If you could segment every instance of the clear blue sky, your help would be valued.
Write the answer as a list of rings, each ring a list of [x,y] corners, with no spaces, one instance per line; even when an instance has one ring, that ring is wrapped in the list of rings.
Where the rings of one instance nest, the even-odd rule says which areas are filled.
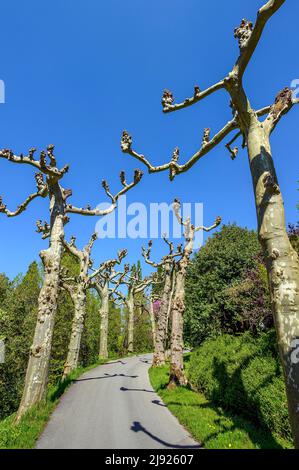
[[[104,200],[100,180],[106,177],[114,191],[119,188],[118,173],[123,168],[130,174],[138,163],[121,153],[119,143],[121,131],[126,127],[134,136],[136,149],[148,155],[157,163],[167,162],[175,146],[180,146],[182,162],[198,149],[204,127],[211,127],[213,132],[222,127],[231,116],[227,95],[221,91],[194,107],[169,115],[162,115],[160,101],[163,88],[170,87],[178,101],[192,94],[195,83],[203,88],[221,79],[229,70],[238,54],[238,47],[232,32],[243,17],[254,20],[258,9],[266,0],[237,0],[208,2],[200,0],[108,0],[54,0],[50,2],[6,0],[1,5],[1,78],[6,83],[6,103],[0,105],[0,147],[12,148],[16,152],[25,152],[33,146],[41,149],[54,142],[59,165],[70,164],[71,169],[63,184],[73,189],[72,202],[77,205],[96,204]],[[169,202],[175,197],[188,201],[204,202],[204,220],[207,225],[220,213],[225,223],[232,222],[256,229],[256,220],[251,180],[246,153],[242,152],[233,163],[225,148],[221,145],[198,163],[192,170],[170,183],[167,174],[145,175],[143,180],[128,196],[128,201]],[[299,76],[298,33],[299,0],[288,0],[268,26],[246,74],[246,87],[253,106],[260,107],[272,103],[277,92]],[[47,202],[41,200],[32,204],[26,213],[14,219],[0,218],[0,271],[12,276],[25,271],[28,265],[46,245],[35,232],[35,220],[48,218]],[[273,153],[285,204],[287,222],[297,221],[298,139],[298,107],[283,119],[272,138]],[[31,192],[35,190],[33,170],[1,160],[1,193],[10,208],[14,208]],[[104,240],[96,242],[94,259],[100,261],[114,254],[119,247],[128,246],[130,262],[138,258],[142,240]],[[76,234],[79,246],[86,242],[96,223],[96,219],[73,216],[66,234]],[[158,257],[162,254],[162,242],[156,242],[152,253]]]

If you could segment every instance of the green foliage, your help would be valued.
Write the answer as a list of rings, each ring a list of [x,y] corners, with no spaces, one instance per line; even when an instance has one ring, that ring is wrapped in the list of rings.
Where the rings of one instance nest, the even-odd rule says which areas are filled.
[[[202,393],[193,391],[185,387],[177,387],[171,390],[166,389],[169,379],[169,366],[162,366],[164,367],[151,368],[149,372],[151,382],[154,389],[161,397],[172,413],[177,417],[180,422],[204,448],[211,449],[255,449],[288,448],[292,447],[292,443],[277,436],[270,431],[260,428],[256,426],[248,420],[234,414],[229,411],[217,406],[205,397]]]
[[[100,304],[100,300],[94,291],[88,291],[87,294],[86,317],[82,336],[80,353],[79,360],[80,366],[81,364],[84,368],[90,364],[97,362],[99,353],[99,346],[100,324],[101,321],[99,312]]]
[[[1,299],[0,328],[1,334],[5,339],[6,351],[4,364],[0,364],[0,419],[12,413],[17,408],[21,395],[27,365],[29,348],[31,344],[33,336],[37,313],[37,301],[39,293],[41,280],[41,275],[37,263],[33,262],[29,267],[27,272],[24,277],[19,276],[10,284],[6,279],[1,281],[2,291]],[[6,289],[2,287],[6,285]]]
[[[141,308],[137,308],[135,313],[134,330],[134,351],[137,353],[141,353],[151,351],[153,348],[153,343],[151,325],[149,313],[146,307],[146,302],[143,298],[143,304]]]
[[[205,341],[192,355],[188,375],[192,387],[201,392],[214,403],[221,406],[225,409],[251,420],[262,428],[270,430],[283,438],[290,439],[291,435],[288,418],[288,412],[283,378],[277,348],[276,333],[272,330],[256,338],[248,333],[238,336],[224,335],[217,338]]]
[[[186,299],[185,328],[184,335],[186,343],[193,346],[198,345],[208,337],[214,337],[224,332],[238,332],[250,329],[257,331],[271,325],[268,289],[265,283],[265,272],[260,253],[260,247],[255,232],[235,225],[224,225],[219,232],[214,233],[203,247],[194,257],[189,266],[186,282]],[[254,317],[254,324],[250,323]]]
[[[123,342],[122,329],[122,321],[121,312],[120,308],[115,306],[114,302],[110,301],[109,306],[109,312],[108,335],[108,343],[109,355],[114,354],[119,354],[121,351]]]
[[[289,224],[288,227],[288,235],[291,243],[293,247],[297,252],[299,255],[299,222],[295,223],[297,224]]]
[[[163,281],[164,277],[164,273],[163,268],[162,266],[158,266],[157,271],[157,283],[153,284],[152,289],[153,298],[156,298],[161,299],[162,297],[164,285]]]

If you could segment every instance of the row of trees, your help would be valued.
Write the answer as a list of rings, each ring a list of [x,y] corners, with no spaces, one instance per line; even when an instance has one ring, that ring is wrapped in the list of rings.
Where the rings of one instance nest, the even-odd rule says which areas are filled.
[[[0,419],[4,418],[17,410],[23,390],[29,351],[33,339],[37,315],[38,299],[42,284],[43,276],[42,266],[33,261],[25,275],[19,275],[11,282],[4,274],[0,274],[0,325],[1,339],[4,339],[6,347],[5,362],[0,368]],[[86,293],[86,303],[78,359],[78,365],[84,367],[94,363],[103,358],[103,342],[110,357],[123,356],[128,353],[128,310],[118,305],[110,298],[107,318],[103,317],[102,298],[96,289],[91,287]],[[74,342],[73,335],[74,327],[77,323],[77,314],[71,294],[61,284],[59,288],[49,368],[48,383],[53,386],[66,377],[66,369],[70,364],[69,358]],[[149,303],[147,298],[143,295],[141,304],[137,299],[134,311],[134,352],[139,353],[151,350],[153,346],[152,326],[148,310]],[[72,289],[76,290],[76,280],[79,275],[80,265],[75,257],[65,252],[62,259],[62,272],[67,274],[73,281],[68,281]],[[102,324],[107,327],[107,335],[103,335]],[[137,269],[133,264],[132,268],[133,272]]]
[[[290,419],[296,447],[299,447],[299,363],[293,360],[294,352],[299,340],[299,265],[298,254],[290,242],[286,228],[283,201],[271,152],[270,138],[282,117],[299,101],[294,98],[291,90],[286,88],[279,92],[273,104],[257,110],[252,107],[243,84],[243,77],[267,23],[286,0],[269,0],[258,12],[255,24],[244,19],[234,32],[239,45],[239,55],[232,69],[222,80],[203,91],[196,85],[193,96],[178,104],[174,104],[174,98],[170,90],[165,90],[162,99],[163,112],[168,113],[188,107],[203,100],[211,94],[223,89],[228,93],[233,117],[223,128],[212,137],[210,128],[204,129],[201,147],[185,164],[179,164],[179,149],[175,149],[170,162],[156,167],[142,154],[136,152],[132,146],[132,138],[126,130],[122,133],[121,150],[146,165],[150,173],[168,171],[171,182],[178,175],[191,169],[195,163],[233,132],[235,133],[226,146],[233,160],[238,155],[238,147],[231,147],[238,138],[242,137],[242,147],[247,149],[250,170],[252,177],[257,217],[258,235],[265,263],[270,291],[270,299],[285,378]],[[58,295],[60,284],[68,289],[68,282],[75,282],[61,273],[61,262],[64,248],[73,253],[83,263],[76,281],[76,303],[72,337],[74,344],[67,363],[67,374],[78,355],[78,339],[82,333],[82,306],[85,302],[85,290],[90,278],[87,274],[86,250],[75,253],[74,245],[64,242],[64,226],[69,220],[69,214],[78,214],[86,216],[102,216],[114,210],[120,196],[139,183],[142,173],[136,169],[133,182],[128,185],[123,171],[120,176],[123,189],[113,197],[105,180],[103,187],[112,204],[105,212],[97,209],[75,207],[67,202],[72,191],[63,189],[60,182],[68,170],[68,166],[58,169],[52,144],[45,152],[41,152],[38,160],[34,159],[35,149],[31,149],[27,155],[16,155],[10,150],[5,149],[0,152],[0,157],[14,163],[31,165],[40,171],[36,176],[37,191],[29,196],[14,212],[8,210],[4,203],[0,200],[0,211],[10,217],[20,215],[36,197],[49,198],[50,224],[38,222],[38,229],[49,242],[49,248],[40,253],[44,268],[44,277],[38,301],[38,317],[26,375],[24,391],[17,419],[34,404],[39,402],[45,395]],[[186,383],[183,367],[182,353],[183,349],[183,320],[185,309],[185,299],[186,273],[193,247],[194,232],[199,229],[210,230],[221,222],[218,218],[212,227],[194,227],[190,220],[182,221],[179,202],[174,201],[174,210],[179,221],[185,227],[185,242],[175,262],[177,253],[170,252],[166,265],[170,265],[170,275],[162,276],[164,284],[161,306],[162,321],[158,312],[158,328],[159,334],[155,335],[155,364],[163,363],[162,340],[166,330],[165,319],[171,311],[171,332],[170,385]],[[108,270],[106,274],[113,285],[110,292],[124,302],[129,312],[129,326],[131,322],[132,298],[136,297],[153,281],[141,280],[138,273],[122,272],[112,279]],[[128,295],[124,296],[119,287],[122,283],[128,287]],[[132,326],[129,327],[129,351],[132,343]],[[257,276],[258,271],[248,273],[249,278]],[[150,248],[143,252],[149,261]],[[166,294],[173,293],[165,306]],[[230,303],[232,294],[228,294],[226,303]],[[164,259],[160,267],[166,272]],[[252,322],[249,309],[247,322]],[[106,283],[101,275],[101,287]]]

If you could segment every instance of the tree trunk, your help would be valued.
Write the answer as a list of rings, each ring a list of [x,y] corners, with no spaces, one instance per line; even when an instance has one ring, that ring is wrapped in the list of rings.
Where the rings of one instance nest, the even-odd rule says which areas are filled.
[[[104,359],[108,358],[108,329],[109,323],[108,325],[109,317],[109,295],[108,286],[109,285],[105,284],[102,290],[101,298],[100,317],[101,315],[100,336],[100,345],[99,358]]]
[[[176,279],[176,288],[172,306],[172,321],[171,344],[170,376],[168,388],[169,386],[171,388],[178,385],[186,385],[187,381],[184,373],[183,358],[183,317],[185,309],[184,303],[185,295],[185,265],[184,260],[182,260],[183,264],[179,263],[179,267]]]
[[[68,375],[75,369],[78,367],[79,354],[80,350],[82,334],[83,330],[86,311],[86,293],[84,287],[79,283],[71,296],[75,309],[70,340],[68,350],[67,359],[64,368],[62,380],[65,380]]]
[[[156,338],[156,325],[154,312],[153,303],[150,299],[149,311],[150,309],[150,314],[151,328],[152,330],[153,346],[155,350]]]
[[[168,310],[171,294],[172,285],[171,280],[171,265],[167,266],[165,265],[164,269],[165,271],[165,279],[160,309],[158,313],[156,333],[156,337],[154,353],[153,358],[153,367],[160,366],[165,364],[165,347],[167,327],[167,318]]]
[[[133,293],[129,292],[127,303],[128,309],[128,351],[129,353],[133,353],[134,349],[134,298]]]
[[[44,266],[44,280],[39,296],[37,322],[32,347],[31,345],[23,393],[21,401],[16,418],[16,422],[33,406],[45,398],[49,366],[54,325],[54,320],[57,308],[57,301],[59,285],[60,267],[63,250],[62,239],[64,232],[64,203],[61,188],[57,182],[50,189],[51,230],[50,237],[50,244],[48,249],[41,251],[40,256]]]
[[[296,447],[299,448],[299,353],[298,349],[299,343],[299,263],[297,254],[290,244],[286,229],[283,200],[280,191],[272,158],[268,134],[258,121],[253,117],[248,134],[248,154],[254,189],[258,226],[258,236],[265,255],[271,297],[272,307],[281,359],[283,365],[291,426]]]

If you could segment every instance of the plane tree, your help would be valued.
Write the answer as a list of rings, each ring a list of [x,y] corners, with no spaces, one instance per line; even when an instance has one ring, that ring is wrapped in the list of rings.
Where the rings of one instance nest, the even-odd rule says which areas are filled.
[[[117,258],[111,259],[104,262],[100,265],[100,267],[91,274],[87,282],[88,288],[92,288],[96,290],[101,300],[100,310],[99,312],[101,320],[100,331],[100,341],[99,358],[108,358],[108,342],[109,320],[109,305],[114,293],[121,283],[124,277],[129,270],[129,265],[125,263],[123,271],[116,271],[114,266],[120,265],[122,261],[127,255],[127,250],[123,249],[118,252]],[[114,286],[112,288],[111,286],[113,282]]]
[[[92,265],[91,255],[91,251],[94,243],[98,236],[94,233],[85,247],[81,251],[75,246],[76,238],[72,236],[70,243],[66,242],[65,237],[61,240],[66,251],[75,258],[78,263],[79,271],[79,275],[76,277],[69,277],[66,269],[61,268],[60,285],[67,291],[71,298],[74,306],[74,314],[72,324],[71,333],[66,361],[64,365],[63,376],[63,380],[68,376],[70,372],[78,367],[79,355],[82,335],[86,313],[86,301],[89,271]]]
[[[201,226],[195,226],[188,215],[184,221],[181,214],[181,206],[179,200],[175,198],[173,205],[174,212],[179,224],[184,227],[184,243],[181,257],[176,263],[176,268],[174,295],[172,300],[170,313],[172,322],[171,333],[170,373],[169,382],[169,387],[173,387],[177,385],[187,385],[187,380],[184,372],[183,359],[183,330],[185,306],[185,287],[187,270],[194,245],[194,239],[196,232],[201,230],[208,232],[216,228],[221,222],[221,217],[217,217],[213,225],[209,227]]]
[[[121,282],[118,282],[117,288],[113,292],[120,302],[127,308],[128,312],[128,322],[127,345],[127,351],[131,354],[134,350],[134,317],[135,309],[138,305],[137,300],[137,296],[145,291],[149,286],[155,282],[155,274],[149,276],[142,279],[140,277],[140,272],[131,268],[131,271],[127,270],[121,278]],[[118,288],[121,284],[127,287],[127,294],[125,294]],[[113,284],[117,281],[112,281]]]
[[[142,246],[142,255],[146,263],[155,268],[156,269],[160,269],[163,277],[162,279],[163,285],[160,305],[156,317],[156,323],[154,347],[153,362],[153,366],[160,366],[165,364],[165,353],[168,325],[168,313],[170,309],[172,287],[175,280],[175,258],[181,256],[182,256],[182,249],[179,245],[175,253],[173,243],[168,240],[164,235],[163,239],[168,246],[169,252],[162,258],[160,262],[156,262],[151,259],[152,240],[149,240],[147,250]]]

